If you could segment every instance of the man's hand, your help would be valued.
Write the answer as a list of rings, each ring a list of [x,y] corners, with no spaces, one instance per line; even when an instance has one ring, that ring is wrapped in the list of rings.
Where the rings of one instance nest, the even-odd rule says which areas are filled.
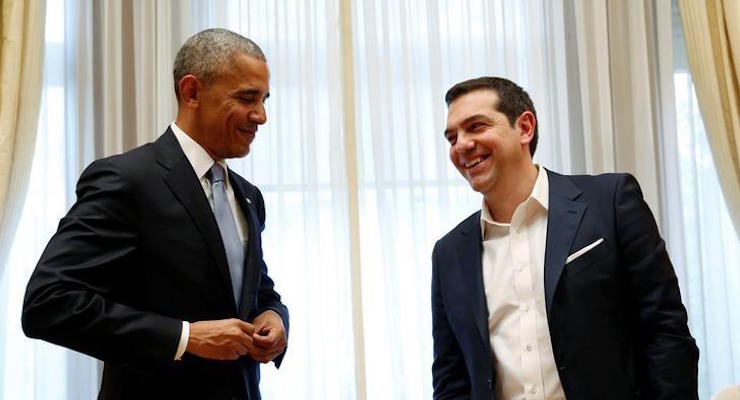
[[[287,343],[285,328],[281,316],[273,310],[267,310],[256,317],[253,322],[254,324],[254,347],[250,348],[249,353],[250,357],[257,361],[264,363],[269,362],[283,352],[286,347]]]
[[[252,335],[256,333],[254,325],[238,319],[228,319],[224,320],[200,321],[191,323],[188,341],[186,351],[203,358],[218,360],[235,360],[244,355],[248,354],[253,346],[253,339]],[[283,323],[280,319],[280,327]]]

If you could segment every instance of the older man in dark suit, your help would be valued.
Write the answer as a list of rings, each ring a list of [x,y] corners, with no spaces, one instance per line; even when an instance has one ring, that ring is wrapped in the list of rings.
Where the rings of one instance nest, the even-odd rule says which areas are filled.
[[[228,168],[224,159],[246,155],[260,125],[266,122],[264,103],[269,94],[269,73],[264,54],[253,41],[224,29],[210,29],[192,36],[179,50],[174,65],[174,81],[178,104],[178,117],[158,140],[120,155],[95,161],[83,173],[77,185],[77,202],[61,221],[31,277],[24,302],[23,325],[26,334],[91,355],[105,362],[100,398],[113,399],[164,398],[259,399],[259,362],[281,362],[287,343],[288,312],[274,288],[262,256],[261,237],[266,215],[261,191]]]
[[[507,79],[485,77],[458,83],[447,92],[448,115],[445,136],[450,144],[450,159],[474,190],[484,195],[481,211],[474,213],[436,243],[433,253],[432,299],[434,348],[433,377],[435,399],[669,399],[697,399],[697,349],[687,327],[687,315],[680,298],[677,279],[651,213],[633,176],[626,174],[608,174],[596,176],[561,176],[531,162],[537,143],[537,119],[532,101],[524,90]]]

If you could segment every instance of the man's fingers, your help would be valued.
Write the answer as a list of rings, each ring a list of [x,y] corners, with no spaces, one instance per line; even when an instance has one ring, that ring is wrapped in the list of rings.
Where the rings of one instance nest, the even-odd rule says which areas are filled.
[[[236,320],[239,327],[242,331],[248,335],[252,335],[253,334],[255,330],[255,326],[254,325],[244,321],[240,320]]]
[[[240,357],[248,354],[249,352],[249,348],[246,344],[240,343],[238,343],[237,346],[237,351]]]
[[[191,323],[186,351],[203,358],[223,360],[234,360],[249,353],[252,347],[254,347],[253,341],[254,325],[238,319],[234,318],[226,320],[204,321],[199,321]]]
[[[263,334],[254,334],[253,337],[254,343],[258,346],[267,348],[272,347],[276,345],[279,339],[278,333],[271,332],[265,335]]]

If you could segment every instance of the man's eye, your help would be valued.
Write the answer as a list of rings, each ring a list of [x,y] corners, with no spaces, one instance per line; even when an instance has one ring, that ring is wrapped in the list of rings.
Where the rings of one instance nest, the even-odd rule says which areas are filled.
[[[476,131],[481,129],[486,126],[482,123],[474,123],[470,125],[469,129],[472,131]]]

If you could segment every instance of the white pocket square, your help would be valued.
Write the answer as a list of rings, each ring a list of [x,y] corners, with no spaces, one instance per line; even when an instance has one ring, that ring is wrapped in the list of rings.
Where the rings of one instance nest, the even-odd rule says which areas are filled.
[[[604,240],[602,237],[594,242],[586,246],[572,254],[568,256],[565,262],[566,265],[573,261],[584,254],[603,242]]]

